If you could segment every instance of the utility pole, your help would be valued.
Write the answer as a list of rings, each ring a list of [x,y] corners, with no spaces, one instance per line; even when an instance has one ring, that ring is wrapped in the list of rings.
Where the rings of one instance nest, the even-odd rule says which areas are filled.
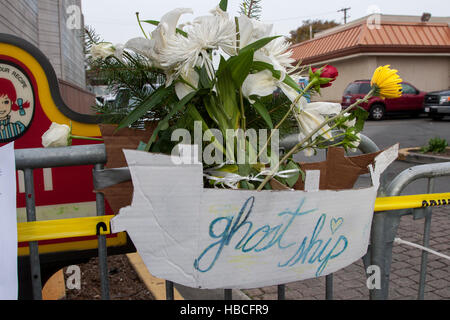
[[[347,11],[351,9],[351,7],[346,7],[348,8],[343,8],[337,11],[338,12],[343,12],[344,14],[344,24],[348,23],[347,22]]]

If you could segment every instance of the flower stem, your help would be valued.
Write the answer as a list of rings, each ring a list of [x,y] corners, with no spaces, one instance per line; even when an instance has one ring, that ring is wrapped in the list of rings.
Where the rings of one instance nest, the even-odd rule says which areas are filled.
[[[94,138],[88,137],[78,136],[70,135],[70,138],[75,139],[85,140],[98,141],[104,141],[104,139],[98,138]]]
[[[240,88],[240,96],[241,114],[241,126],[242,130],[246,131],[246,118],[244,105],[244,101],[243,97],[242,88]]]
[[[296,106],[300,99],[306,94],[308,90],[316,84],[316,81],[311,81],[294,100],[291,105],[289,110],[271,132],[271,133],[265,144],[258,154],[257,158],[259,158],[267,148],[272,138],[274,131],[274,130],[278,130],[284,122],[285,122],[289,115],[293,110]]]
[[[261,191],[267,183],[272,179],[274,175],[278,170],[281,164],[287,160],[302,147],[305,142],[306,142],[324,127],[324,126],[337,119],[352,109],[360,104],[368,101],[372,97],[374,93],[374,88],[362,99],[358,100],[353,104],[348,107],[337,115],[325,121],[321,124],[315,129],[311,132],[301,141],[295,146],[280,160],[272,171],[270,175],[268,175],[258,188],[257,191]]]
[[[148,38],[148,37],[145,31],[142,26],[141,22],[139,18],[139,12],[136,12],[137,20],[140,28],[144,35],[147,40]]]

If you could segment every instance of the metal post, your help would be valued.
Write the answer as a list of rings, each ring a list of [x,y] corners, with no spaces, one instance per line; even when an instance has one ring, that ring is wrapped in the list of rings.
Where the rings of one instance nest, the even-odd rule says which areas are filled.
[[[228,301],[232,300],[232,289],[224,289],[224,300]]]
[[[174,283],[170,281],[166,281],[165,283],[166,289],[166,300],[174,300]]]
[[[285,292],[286,286],[284,285],[278,285],[278,300],[283,300],[287,299],[285,297]]]
[[[333,274],[330,274],[326,276],[326,300],[333,300]]]
[[[33,298],[36,300],[42,300],[42,285],[39,253],[38,242],[29,242],[31,275],[33,294]],[[26,203],[27,221],[29,222],[36,221],[35,199],[34,188],[33,169],[24,169],[25,183],[26,199]]]
[[[422,251],[421,260],[421,266],[419,284],[418,297],[419,301],[424,299],[424,291],[426,278],[428,253],[427,251]],[[427,207],[429,208],[425,208],[426,212],[425,217],[424,227],[423,244],[424,248],[429,246],[430,232],[431,225],[432,211],[431,207]],[[434,188],[434,179],[430,178],[429,177],[428,182],[427,193],[432,193]]]
[[[99,268],[100,272],[101,288],[101,292],[102,300],[110,300],[109,284],[108,273],[107,258],[107,254],[106,235],[98,235]],[[97,216],[103,216],[105,213],[104,195],[98,191],[96,194],[96,200]],[[103,170],[103,165],[101,164],[95,164],[95,170]]]

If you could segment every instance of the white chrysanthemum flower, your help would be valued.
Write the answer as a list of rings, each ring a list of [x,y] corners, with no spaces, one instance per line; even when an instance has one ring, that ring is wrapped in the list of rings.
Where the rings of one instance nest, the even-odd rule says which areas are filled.
[[[224,48],[231,47],[235,38],[236,34],[233,23],[222,15],[216,15],[214,16],[205,16],[195,19],[194,22],[186,26],[185,30],[188,36],[184,37],[183,35],[177,34],[166,39],[166,46],[160,50],[159,54],[161,66],[166,69],[173,69],[174,73],[172,79],[168,79],[169,85],[173,78],[183,73],[185,74],[195,67],[201,67],[205,66],[209,76],[212,80],[214,74],[213,61],[212,63],[211,51],[220,48]]]
[[[285,40],[285,39],[281,37],[273,40],[264,47],[259,50],[255,52],[254,59],[256,61],[260,61],[265,62],[270,64],[277,70],[281,72],[281,81],[283,81],[286,74],[292,68],[292,64],[296,61],[292,57],[293,50],[287,50],[291,46],[290,42]]]

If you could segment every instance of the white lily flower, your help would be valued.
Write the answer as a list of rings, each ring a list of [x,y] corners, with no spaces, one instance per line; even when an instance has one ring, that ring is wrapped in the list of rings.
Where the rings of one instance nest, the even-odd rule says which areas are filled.
[[[321,102],[308,103],[306,99],[302,97],[294,110],[294,115],[299,125],[301,133],[302,133],[306,136],[318,128],[325,120],[324,115],[333,115],[338,114],[341,110],[341,105],[337,103]],[[313,136],[314,138],[320,135],[327,139],[332,139],[332,135],[329,131],[330,127],[326,125],[320,129],[318,133]]]
[[[129,49],[152,60],[154,60],[156,56],[155,51],[154,53],[155,41],[153,40],[148,39],[141,37],[136,37],[138,38],[133,38],[127,41],[125,45],[124,44],[124,48]]]
[[[250,98],[250,96],[254,95],[263,97],[272,94],[277,88],[277,81],[273,77],[272,72],[268,70],[264,70],[254,74],[249,74],[243,83],[242,88],[242,92],[244,96],[249,100],[249,102],[253,104],[255,101]]]
[[[177,8],[165,14],[161,19],[157,27],[151,34],[151,39],[140,37],[131,39],[125,44],[124,48],[129,49],[150,59],[152,65],[158,68],[163,68],[160,62],[160,52],[166,48],[168,39],[175,36],[178,21],[181,15],[187,13],[193,13],[192,9],[186,8]]]
[[[115,48],[114,56],[118,59],[122,61],[123,61],[123,53],[125,49],[125,46],[122,44],[117,44],[116,43]]]
[[[221,16],[223,18],[228,19],[229,17],[228,13],[227,12],[222,10],[218,4],[214,9],[210,10],[210,13],[215,16]]]
[[[104,59],[115,54],[115,47],[110,43],[102,42],[104,43],[95,44],[91,47],[91,51],[90,52],[93,59]]]
[[[233,56],[237,54],[236,48],[241,49],[254,42],[263,38],[268,37],[272,34],[273,24],[265,24],[260,22],[255,19],[251,19],[245,15],[238,16],[239,32],[239,47],[236,43],[237,39],[233,39],[233,47],[224,48],[224,50],[228,55]]]
[[[265,62],[272,65],[274,69],[281,72],[281,81],[282,81],[295,61],[292,57],[293,51],[289,49],[291,43],[282,37],[273,40],[263,47],[255,52],[254,56],[254,60],[257,61]],[[273,24],[265,24],[255,19],[252,19],[242,14],[238,19],[239,27],[239,48],[241,49],[250,44],[258,40],[268,37],[273,36]],[[228,55],[236,55],[236,39],[234,42],[234,48],[226,48],[225,51]]]
[[[280,81],[278,84],[278,86],[291,102],[294,102],[295,100],[299,94],[299,92],[288,85]]]
[[[181,100],[186,96],[192,92],[197,88],[198,88],[199,80],[200,79],[199,75],[194,69],[190,69],[185,75],[182,75],[183,80],[184,80],[190,84],[190,85],[187,84],[183,82],[177,82],[175,85],[175,91],[177,95],[177,97]]]
[[[342,108],[339,103],[319,102],[308,103],[305,97],[301,97],[297,103],[293,113],[299,125],[301,133],[306,136],[317,128],[321,124],[325,121],[325,117],[322,115],[332,115],[339,114]],[[297,91],[284,83],[280,82],[279,81],[278,86],[289,99],[290,101],[294,102],[297,98],[299,94]],[[331,132],[326,132],[331,128],[326,124],[314,137],[321,134],[327,139],[332,139]],[[312,150],[305,149],[305,153],[308,157],[313,154]]]

